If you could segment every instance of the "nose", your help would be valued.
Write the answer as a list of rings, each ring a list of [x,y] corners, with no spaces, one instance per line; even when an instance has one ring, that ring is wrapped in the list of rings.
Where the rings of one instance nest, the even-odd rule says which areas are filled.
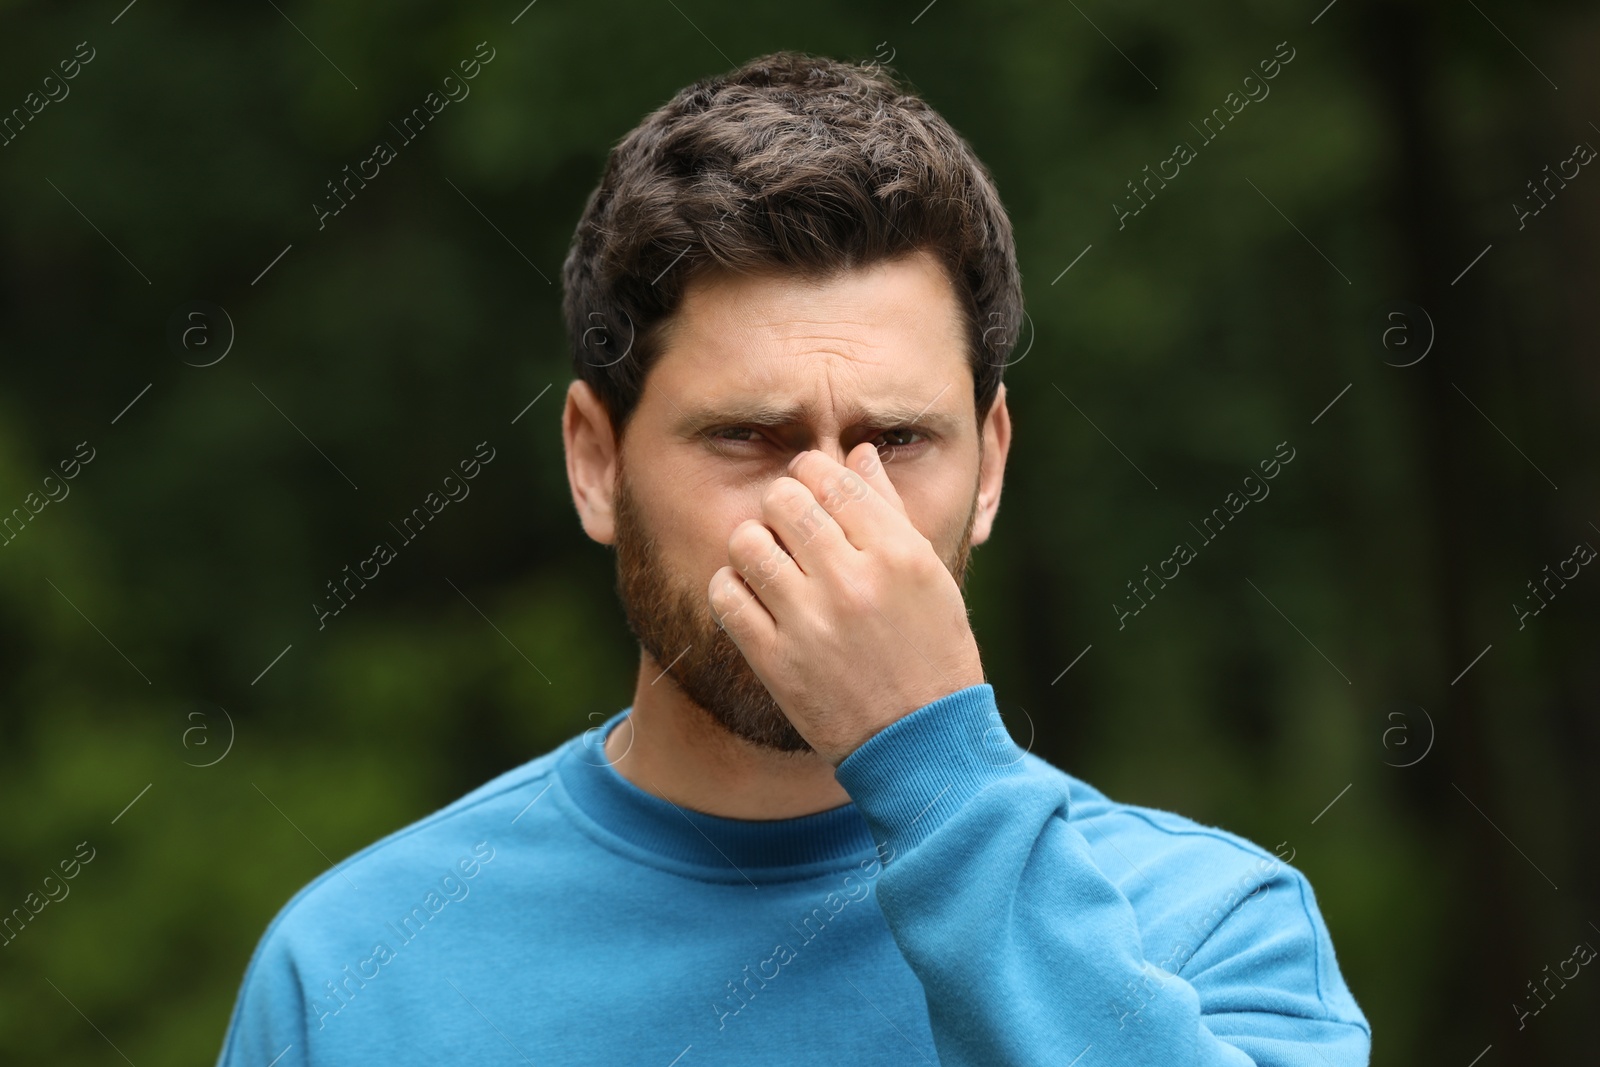
[[[798,449],[791,458],[786,469],[787,473],[792,473],[801,456],[810,451],[819,452],[831,458],[840,465],[846,465],[846,459],[848,454],[852,449],[846,447],[838,437],[821,438],[814,444],[808,448]]]

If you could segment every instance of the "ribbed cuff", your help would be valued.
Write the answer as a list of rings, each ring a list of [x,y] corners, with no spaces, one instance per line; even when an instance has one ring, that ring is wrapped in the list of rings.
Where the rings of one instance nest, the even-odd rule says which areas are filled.
[[[1022,760],[1026,753],[1014,742],[1001,719],[990,683],[981,683],[957,691],[929,703],[881,730],[841,762],[834,773],[881,844],[891,846],[894,856],[910,850],[947,821],[990,782],[1025,773]]]

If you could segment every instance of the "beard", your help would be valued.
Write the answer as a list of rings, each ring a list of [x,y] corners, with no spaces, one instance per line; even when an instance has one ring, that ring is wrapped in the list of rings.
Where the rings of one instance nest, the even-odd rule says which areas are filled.
[[[812,753],[812,746],[798,733],[727,632],[717,622],[707,598],[709,575],[699,583],[669,568],[629,489],[619,455],[615,501],[615,542],[617,561],[617,588],[630,629],[642,647],[712,723],[746,743],[784,753]],[[963,593],[977,505],[976,489],[954,557],[942,560]]]

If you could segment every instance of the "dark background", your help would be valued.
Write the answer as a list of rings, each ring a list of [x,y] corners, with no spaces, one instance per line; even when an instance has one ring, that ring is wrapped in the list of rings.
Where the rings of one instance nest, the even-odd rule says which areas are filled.
[[[1600,13],[1580,3],[997,3],[744,5],[718,0],[607,4],[230,4],[0,4],[0,113],[9,114],[84,40],[95,56],[0,152],[0,514],[12,514],[79,448],[95,457],[0,549],[0,914],[11,914],[84,841],[95,857],[0,953],[0,1059],[23,1064],[210,1063],[249,955],[275,910],[331,863],[605,718],[631,701],[636,655],[614,595],[612,555],[582,536],[565,482],[558,413],[570,374],[559,313],[559,263],[610,145],[681,86],[779,47],[889,63],[963,132],[992,171],[1015,223],[1031,321],[1006,377],[1016,433],[996,536],[974,554],[969,593],[989,675],[1018,742],[1119,799],[1178,811],[1283,850],[1312,879],[1348,982],[1374,1028],[1374,1064],[1570,1063],[1591,1057],[1600,979],[1586,969],[1519,1030],[1528,985],[1600,935],[1596,856],[1597,574],[1585,568],[1518,625],[1530,583],[1600,538],[1595,409],[1600,172],[1585,165],[1536,217],[1527,184],[1600,137]],[[313,603],[484,440],[496,458],[348,607],[319,630]],[[1162,559],[1282,441],[1296,458],[1145,610],[1117,626],[1128,583]],[[483,41],[495,57],[410,145],[387,132]],[[1211,144],[1190,131],[1285,40],[1295,57]],[[399,155],[320,231],[311,205],[382,137]],[[1199,156],[1120,230],[1114,205],[1183,138]],[[168,338],[174,319],[200,325],[186,347]]]

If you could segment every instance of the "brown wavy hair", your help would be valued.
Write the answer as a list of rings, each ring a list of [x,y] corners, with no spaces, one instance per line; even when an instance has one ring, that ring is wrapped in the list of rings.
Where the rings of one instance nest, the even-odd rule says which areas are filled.
[[[963,137],[895,75],[876,62],[851,64],[788,49],[755,58],[731,72],[700,80],[681,90],[614,145],[578,224],[562,270],[563,308],[575,372],[605,403],[618,441],[638,403],[648,370],[663,349],[685,287],[692,278],[714,267],[742,274],[781,272],[817,279],[921,250],[932,252],[945,268],[963,309],[979,425],[989,411],[1025,314],[1012,229],[991,176]]]

